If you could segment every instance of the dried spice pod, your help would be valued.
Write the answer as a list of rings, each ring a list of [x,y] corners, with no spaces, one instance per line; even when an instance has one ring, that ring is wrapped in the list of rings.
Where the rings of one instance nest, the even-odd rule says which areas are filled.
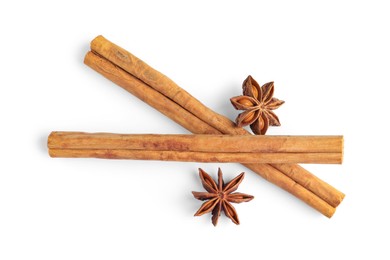
[[[237,176],[225,185],[224,183],[221,168],[218,169],[218,182],[214,181],[211,176],[201,169],[199,167],[199,175],[203,186],[207,192],[192,192],[195,198],[199,200],[206,200],[195,214],[195,216],[200,216],[207,213],[212,212],[212,222],[214,226],[216,226],[220,215],[223,210],[225,215],[232,220],[232,222],[238,225],[239,221],[238,215],[235,209],[230,203],[236,203],[247,202],[255,198],[251,195],[245,194],[243,193],[235,192],[242,181],[244,177],[244,172]]]
[[[259,103],[257,100],[251,97],[247,96],[237,96],[239,97],[235,97],[231,98],[231,102],[234,107],[238,110],[245,110],[244,112],[240,113],[236,119],[236,125],[240,127],[253,124],[258,118],[260,114]]]
[[[264,135],[268,129],[269,125],[274,126],[280,126],[280,122],[279,119],[275,113],[271,111],[280,107],[285,102],[273,97],[274,89],[274,83],[272,82],[267,83],[260,87],[260,85],[250,75],[243,81],[243,93],[244,95],[231,98],[232,105],[238,110],[244,110],[236,119],[237,126],[241,127],[249,125],[254,133],[258,135]]]

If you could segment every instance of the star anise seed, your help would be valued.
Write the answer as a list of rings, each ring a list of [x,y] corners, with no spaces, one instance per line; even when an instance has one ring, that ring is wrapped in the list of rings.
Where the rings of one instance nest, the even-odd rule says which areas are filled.
[[[275,113],[271,111],[280,107],[285,102],[273,97],[274,89],[274,83],[272,82],[267,83],[260,87],[260,85],[250,75],[243,81],[243,95],[231,98],[232,105],[238,110],[245,110],[237,116],[236,121],[237,126],[241,127],[249,125],[254,133],[260,135],[264,135],[268,129],[269,125],[274,126],[280,126],[280,122]]]
[[[244,177],[244,171],[239,175],[226,184],[224,184],[223,179],[222,172],[220,168],[218,170],[218,182],[214,181],[211,176],[201,169],[199,167],[199,175],[203,186],[207,192],[192,192],[195,198],[199,200],[206,200],[195,214],[195,216],[200,216],[207,213],[212,212],[212,222],[215,227],[217,225],[219,216],[220,216],[222,211],[224,211],[225,215],[238,225],[239,221],[237,213],[235,209],[230,203],[237,203],[246,202],[251,200],[255,197],[243,193],[235,192],[242,181]]]

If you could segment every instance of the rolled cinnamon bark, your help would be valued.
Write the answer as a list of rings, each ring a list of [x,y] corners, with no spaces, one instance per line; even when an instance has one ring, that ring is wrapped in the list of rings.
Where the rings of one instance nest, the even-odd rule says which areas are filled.
[[[129,52],[117,45],[111,42],[100,35],[95,38],[91,43],[91,51],[99,55],[145,83],[149,86],[170,99],[181,106],[186,110],[193,114],[200,119],[224,134],[237,135],[242,135],[249,134],[245,129],[236,126],[235,123],[226,117],[215,112],[207,107],[165,75],[150,66]]]
[[[330,136],[254,136],[200,135],[176,135],[146,134],[123,134],[68,132],[52,132],[48,138],[48,144],[49,152],[52,157],[90,157],[112,159],[131,159],[200,162],[228,162],[251,163],[341,163],[341,152],[342,137]]]
[[[155,90],[143,82],[139,80],[116,65],[104,58],[91,52],[87,52],[84,60],[85,64],[131,93],[183,126],[185,128],[194,133],[201,134],[221,134],[222,132],[213,127],[206,122],[206,126],[201,129],[194,122],[200,120],[196,116]],[[310,190],[270,165],[264,164],[244,164],[249,168],[262,177],[289,192],[306,203],[326,216],[331,217],[335,211],[335,206],[328,204],[333,200],[328,198],[321,198],[316,195],[317,190],[327,189],[329,185],[322,181],[313,185]],[[329,191],[332,197],[338,198],[344,195],[332,187]],[[180,120],[180,114],[186,114],[187,120]],[[153,95],[153,98],[148,98],[149,95]],[[233,127],[233,122],[231,122]]]
[[[239,136],[235,135],[173,134],[125,134],[72,132],[53,131],[48,138],[48,147],[60,149],[62,148],[77,149],[126,149],[135,150],[196,151],[207,152],[266,153],[337,153],[341,155],[343,147],[343,136],[279,136],[251,135]],[[337,161],[342,161],[340,157]]]

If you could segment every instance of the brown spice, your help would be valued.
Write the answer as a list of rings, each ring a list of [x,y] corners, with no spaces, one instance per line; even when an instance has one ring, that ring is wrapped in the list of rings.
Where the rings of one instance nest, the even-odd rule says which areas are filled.
[[[235,224],[239,225],[239,219],[237,213],[235,209],[230,203],[236,203],[247,202],[253,199],[254,197],[250,195],[242,193],[235,192],[242,181],[244,177],[244,171],[239,175],[226,184],[224,184],[223,179],[222,172],[220,168],[218,170],[218,183],[213,180],[206,172],[199,168],[199,175],[203,186],[208,192],[192,192],[195,198],[201,200],[206,200],[195,214],[195,216],[199,216],[207,213],[212,212],[212,222],[215,227],[218,221],[219,216],[221,215],[221,211],[224,211],[226,216],[232,220]]]
[[[260,135],[265,135],[269,125],[274,126],[280,126],[280,122],[276,114],[271,111],[280,107],[285,102],[273,97],[274,87],[274,83],[272,82],[267,83],[260,87],[260,85],[250,76],[248,76],[243,83],[243,93],[244,95],[231,98],[232,105],[238,110],[246,110],[237,116],[236,123],[238,127],[249,125],[254,133]]]
[[[123,159],[177,161],[220,162],[263,163],[341,163],[342,158],[343,140],[342,136],[283,136],[247,135],[243,136],[231,135],[195,135],[129,134],[95,133],[71,132],[52,132],[48,138],[49,155],[53,157]]]

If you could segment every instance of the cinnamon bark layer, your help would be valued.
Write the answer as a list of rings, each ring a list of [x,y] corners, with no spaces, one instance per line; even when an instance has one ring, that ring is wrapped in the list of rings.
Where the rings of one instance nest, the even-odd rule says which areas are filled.
[[[116,59],[124,55],[122,66],[128,60],[133,60],[132,66],[137,66],[137,62],[143,68],[134,70],[140,72],[139,78],[149,78],[148,82],[153,83],[153,78],[159,79],[158,75],[154,75],[155,70],[149,70],[145,63],[136,58],[135,62],[132,55],[118,47],[118,57],[116,57],[115,50],[117,46],[107,41],[101,35],[92,42],[92,49],[96,54],[88,52],[85,58],[84,62],[93,69],[139,98],[175,121],[193,133],[204,134],[219,134],[223,133],[238,134],[250,134],[243,129],[235,127],[234,123],[209,109],[198,101],[193,102],[196,98],[184,98],[182,102],[177,103],[173,101],[176,93],[180,93],[185,96],[190,94],[180,89],[175,92],[168,86],[169,91],[161,91],[166,94],[171,94],[170,98],[164,95],[136,77],[125,71],[122,68],[103,57],[108,57],[106,50],[112,50],[111,55]],[[283,172],[271,165],[263,164],[244,164],[249,168],[264,178],[289,192],[319,211],[326,216],[330,217],[334,214],[335,208],[344,198],[344,194],[328,184],[306,171],[308,179],[303,181],[299,178],[292,179],[287,172]],[[202,128],[199,128],[195,122],[203,121]],[[201,121],[198,116],[193,115],[197,112],[203,119]],[[187,116],[186,120],[182,119],[180,114]],[[202,109],[196,108],[200,104]],[[153,94],[153,98],[148,97]]]
[[[313,153],[236,153],[210,152],[186,151],[137,150],[121,149],[62,149],[50,148],[49,153],[51,157],[74,158],[90,158],[113,159],[146,160],[175,161],[185,162],[220,163],[298,163],[316,163],[326,161],[328,162],[337,160],[338,154],[327,153],[323,154]]]

